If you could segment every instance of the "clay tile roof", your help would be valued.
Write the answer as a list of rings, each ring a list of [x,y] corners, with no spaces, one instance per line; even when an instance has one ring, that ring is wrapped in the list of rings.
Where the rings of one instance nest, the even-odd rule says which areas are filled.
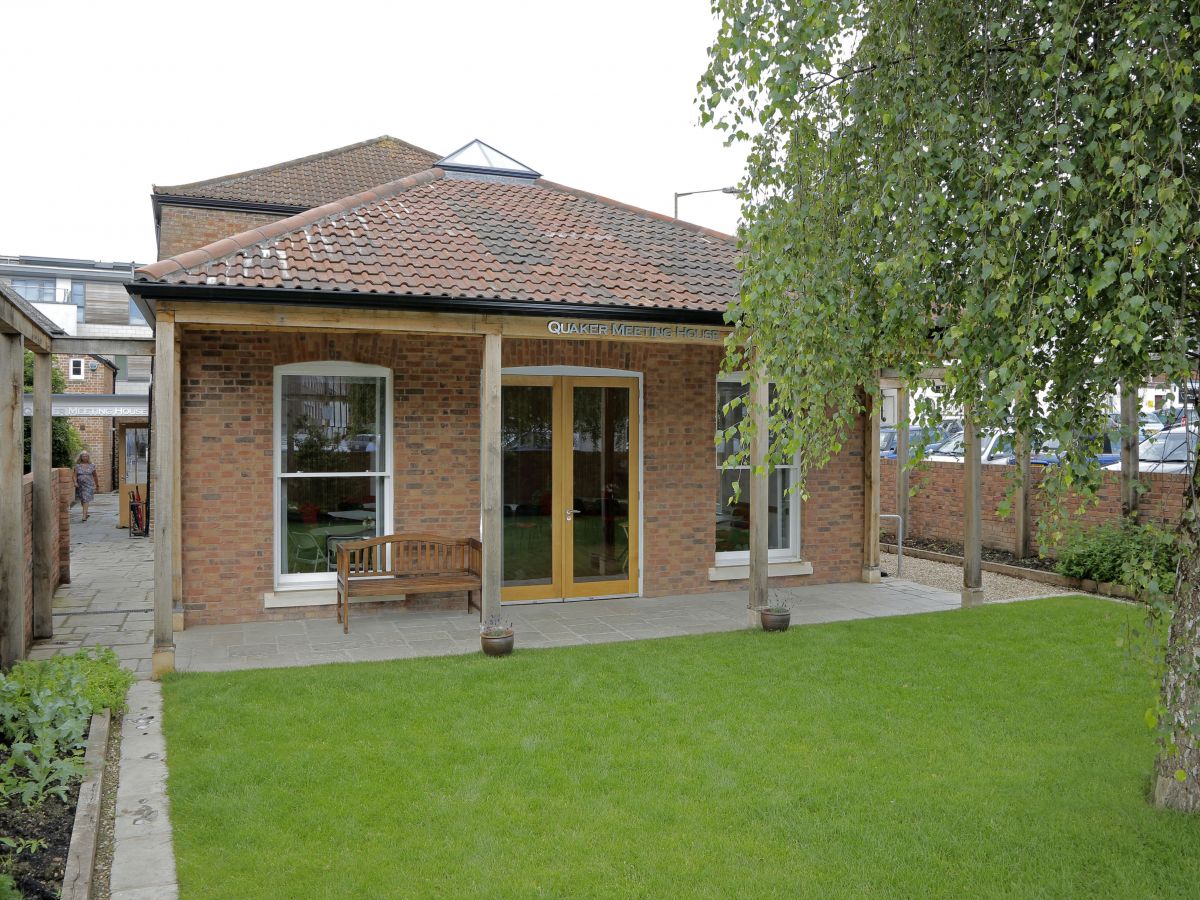
[[[250,202],[311,208],[357,193],[373,186],[391,182],[431,167],[439,155],[389,136],[382,137],[267,167],[186,184],[153,187],[155,194]]]
[[[135,273],[135,281],[204,286],[232,286],[517,301],[534,301],[723,312],[739,290],[736,242],[728,236],[540,179],[530,181],[454,178],[435,168],[142,268]]]

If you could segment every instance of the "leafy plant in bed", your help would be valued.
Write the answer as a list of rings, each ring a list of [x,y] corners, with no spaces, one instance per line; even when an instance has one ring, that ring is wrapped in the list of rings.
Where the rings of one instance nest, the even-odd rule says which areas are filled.
[[[91,715],[107,707],[119,712],[134,676],[122,669],[111,648],[99,648],[49,660],[19,662],[8,675],[0,675],[0,836],[0,899],[5,896],[7,876],[23,897],[58,897],[71,835],[78,785],[84,773],[83,757]]]

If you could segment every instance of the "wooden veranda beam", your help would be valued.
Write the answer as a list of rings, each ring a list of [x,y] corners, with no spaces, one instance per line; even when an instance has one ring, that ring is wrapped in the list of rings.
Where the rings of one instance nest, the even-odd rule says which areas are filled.
[[[49,354],[34,355],[33,370],[33,413],[31,425],[32,519],[32,566],[33,634],[34,638],[50,638],[53,634],[52,608],[53,604],[52,575],[58,564],[58,546],[55,537],[56,510],[53,497],[51,380],[52,358]]]
[[[23,431],[22,402],[24,373],[22,336],[18,333],[0,334],[0,669],[7,670],[25,654],[25,573],[23,513]]]
[[[767,457],[769,446],[769,383],[760,370],[752,381],[750,398],[753,429],[750,448],[749,523],[749,582],[747,606],[747,626],[753,628],[759,624],[759,611],[768,605],[769,477],[767,470]]]
[[[481,464],[480,477],[482,564],[481,619],[485,620],[499,614],[501,601],[503,524],[501,391],[502,339],[499,333],[485,334],[481,386]]]
[[[978,606],[983,601],[981,555],[981,456],[980,437],[970,404],[964,406],[964,492],[964,533],[962,607]]]

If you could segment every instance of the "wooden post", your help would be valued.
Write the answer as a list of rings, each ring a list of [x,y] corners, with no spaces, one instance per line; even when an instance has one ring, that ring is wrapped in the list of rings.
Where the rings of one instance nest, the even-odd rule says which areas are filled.
[[[23,511],[23,387],[24,383],[23,342],[20,334],[0,334],[0,669],[7,670],[25,654],[25,577]]]
[[[1121,440],[1120,447],[1120,494],[1123,517],[1136,518],[1138,513],[1139,499],[1138,487],[1139,455],[1137,438],[1139,423],[1139,413],[1137,389],[1129,386],[1127,382],[1122,385],[1120,400]]]
[[[880,421],[879,409],[868,393],[865,400],[863,447],[863,512],[864,520],[862,581],[866,583],[878,583],[881,577],[879,540],[880,526]]]
[[[502,340],[499,332],[484,335],[484,348],[481,384],[481,469],[480,473],[482,568],[481,619],[499,615],[501,602],[503,521],[503,484],[501,441],[501,376]]]
[[[752,379],[749,398],[753,429],[750,448],[749,533],[749,585],[747,607],[747,624],[751,629],[758,626],[759,610],[768,605],[769,489],[767,462],[770,438],[769,425],[769,384],[760,368]]]
[[[173,637],[173,574],[175,570],[175,498],[179,490],[179,473],[174,466],[176,449],[173,438],[178,432],[179,405],[175,387],[175,327],[173,315],[169,310],[159,310],[155,328],[156,350],[153,372],[153,449],[154,463],[151,516],[154,538],[154,642],[152,661],[152,677],[156,679],[175,669],[175,647]]]
[[[908,523],[909,493],[909,473],[907,465],[910,453],[909,440],[910,421],[909,408],[909,390],[905,387],[899,387],[896,394],[897,422],[895,500],[895,510],[906,527]]]
[[[1029,517],[1030,477],[1031,472],[1030,459],[1031,450],[1028,435],[1022,431],[1015,434],[1014,447],[1018,468],[1019,486],[1013,498],[1014,542],[1014,554],[1017,559],[1024,559],[1029,555],[1030,537],[1030,521]]]
[[[58,565],[59,550],[56,535],[57,510],[53,499],[52,440],[52,389],[51,382],[52,356],[47,353],[35,353],[33,369],[33,412],[31,424],[32,519],[33,637],[50,638],[53,634],[53,607],[52,576]]]
[[[971,406],[966,404],[964,411],[964,541],[963,584],[960,603],[965,607],[975,606],[983,603],[981,556],[981,452],[979,432],[976,427]]]
[[[176,489],[174,496],[172,519],[173,566],[172,571],[172,632],[183,631],[185,626],[183,595],[182,554],[182,513],[181,508],[182,490]],[[174,389],[177,407],[182,409],[181,376],[181,329],[176,325],[174,341],[175,354],[173,368]],[[172,471],[182,474],[181,455],[181,416],[177,415],[173,417],[173,431],[170,437],[172,453]]]

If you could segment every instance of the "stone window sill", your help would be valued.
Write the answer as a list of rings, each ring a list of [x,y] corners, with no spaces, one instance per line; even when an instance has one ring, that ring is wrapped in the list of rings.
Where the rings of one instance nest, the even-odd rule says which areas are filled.
[[[768,577],[779,577],[809,575],[813,574],[813,567],[810,561],[799,560],[780,560],[768,563]],[[749,564],[725,564],[709,568],[709,581],[715,581],[745,580],[749,578]]]

